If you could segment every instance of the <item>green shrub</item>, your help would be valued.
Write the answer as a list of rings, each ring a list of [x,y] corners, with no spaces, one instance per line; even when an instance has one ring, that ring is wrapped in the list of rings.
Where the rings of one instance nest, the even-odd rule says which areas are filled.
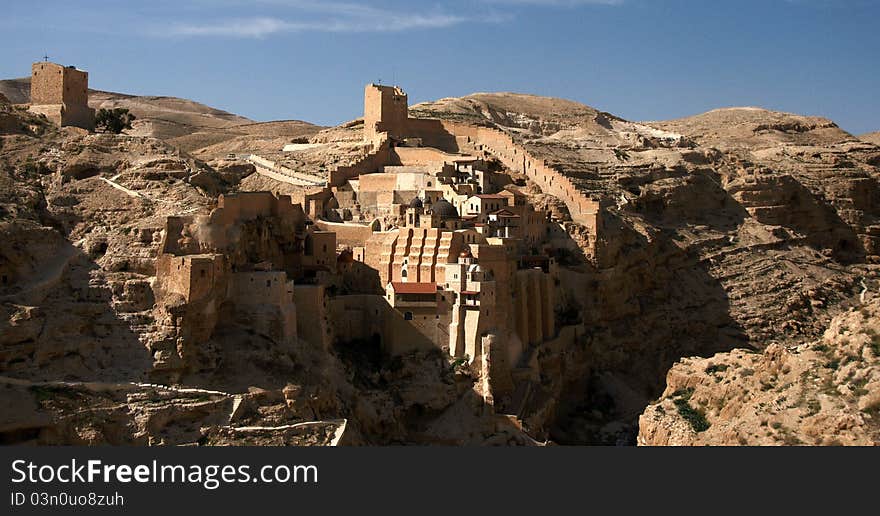
[[[705,372],[708,374],[713,374],[717,372],[723,372],[725,371],[730,367],[724,364],[719,364],[717,365],[711,365],[706,368]]]
[[[131,123],[137,118],[127,110],[129,109],[121,108],[106,109],[102,108],[96,113],[96,128],[104,132],[116,134],[120,134],[123,130],[132,128]]]
[[[698,433],[708,430],[710,424],[707,420],[702,412],[692,407],[686,399],[678,399],[674,400],[674,403],[680,416],[686,420],[690,424],[694,431]]]
[[[698,433],[707,430],[710,426],[703,412],[692,407],[688,402],[693,394],[693,388],[681,389],[672,394],[675,399],[673,401],[676,407],[678,414],[690,424],[694,431]]]

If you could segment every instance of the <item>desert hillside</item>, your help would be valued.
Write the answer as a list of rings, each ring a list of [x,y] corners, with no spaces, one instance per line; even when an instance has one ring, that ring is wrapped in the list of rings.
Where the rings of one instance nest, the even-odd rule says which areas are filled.
[[[834,317],[863,304],[857,294],[877,295],[880,257],[880,147],[853,137],[830,120],[753,108],[720,109],[685,119],[659,122],[631,122],[570,101],[502,93],[476,95],[421,104],[411,108],[414,114],[493,125],[505,131],[528,151],[572,179],[583,194],[613,200],[594,264],[572,269],[571,283],[591,285],[580,300],[590,336],[592,374],[585,397],[571,405],[603,408],[582,413],[576,408],[560,419],[556,436],[560,441],[591,442],[620,435],[620,424],[632,424],[646,401],[661,394],[668,368],[681,358],[740,348],[759,351],[770,345],[792,348],[819,339]],[[862,429],[859,439],[876,440],[870,425]]]
[[[497,150],[463,138],[454,143],[486,160],[491,181],[513,187],[560,223],[553,250],[559,270],[557,319],[580,329],[576,347],[542,349],[526,358],[541,367],[530,392],[520,394],[524,412],[539,404],[549,440],[565,444],[637,444],[742,444],[824,442],[821,434],[835,431],[843,444],[877,443],[876,317],[880,288],[880,146],[848,134],[830,120],[751,108],[729,108],[673,121],[633,122],[573,101],[509,93],[483,93],[413,105],[411,117],[438,118],[499,129],[522,151],[571,180],[577,194],[602,205],[596,234],[572,220],[564,200],[544,192],[528,175],[504,165]],[[167,334],[180,307],[172,300],[159,307],[155,293],[156,262],[166,217],[209,213],[220,194],[269,190],[302,199],[315,189],[263,173],[228,154],[260,153],[308,178],[323,179],[333,170],[370,156],[359,119],[330,129],[296,121],[258,123],[185,100],[93,92],[95,106],[127,106],[141,119],[130,135],[89,134],[50,126],[46,120],[0,101],[0,265],[20,272],[5,278],[0,295],[0,365],[4,406],[27,405],[29,412],[0,418],[0,436],[10,442],[121,444],[237,444],[254,441],[234,428],[316,423],[303,435],[287,432],[262,437],[271,444],[325,444],[343,419],[368,443],[534,444],[525,431],[496,432],[475,417],[473,383],[479,374],[439,353],[418,353],[388,362],[353,345],[326,352],[297,343],[283,343],[235,324],[210,346],[217,360],[204,370],[183,373],[163,371],[176,348]],[[241,237],[254,245],[241,252],[255,252],[261,239],[283,234],[269,226]],[[21,81],[3,81],[0,92],[15,104],[26,89]],[[149,384],[151,373],[173,378],[165,388]],[[334,192],[354,198],[356,182]]]
[[[868,133],[860,136],[860,139],[876,145],[880,145],[880,132],[871,132],[873,133]]]
[[[228,153],[240,152],[244,149],[257,150],[278,150],[285,144],[300,138],[309,138],[322,128],[303,121],[293,120],[261,123],[187,99],[164,96],[139,96],[89,89],[89,105],[95,109],[126,108],[137,117],[131,130],[126,134],[159,138],[170,142],[184,151],[206,159],[220,157]],[[30,78],[0,80],[0,94],[4,95],[14,104],[28,103],[30,96]]]

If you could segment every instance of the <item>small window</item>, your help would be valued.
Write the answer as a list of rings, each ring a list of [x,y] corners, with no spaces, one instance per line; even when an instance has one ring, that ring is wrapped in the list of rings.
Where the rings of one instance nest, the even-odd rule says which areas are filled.
[[[206,277],[206,270],[202,269],[200,272],[200,276],[203,278]]]
[[[413,320],[413,313],[408,311],[404,313],[404,319],[407,320]]]
[[[271,280],[266,280],[266,286],[268,289],[271,285]]]

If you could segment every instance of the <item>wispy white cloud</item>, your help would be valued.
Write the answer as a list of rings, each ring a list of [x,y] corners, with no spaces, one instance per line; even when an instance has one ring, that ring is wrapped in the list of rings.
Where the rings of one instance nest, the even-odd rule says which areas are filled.
[[[317,2],[294,0],[262,0],[266,4],[296,8],[296,13],[289,15],[243,17],[219,19],[211,21],[183,22],[164,27],[154,32],[158,34],[184,36],[219,36],[245,38],[260,38],[281,33],[312,32],[398,32],[411,30],[444,28],[470,21],[477,21],[476,17],[456,14],[436,9],[421,11],[411,8],[394,10],[353,3]],[[492,21],[487,15],[481,21]]]

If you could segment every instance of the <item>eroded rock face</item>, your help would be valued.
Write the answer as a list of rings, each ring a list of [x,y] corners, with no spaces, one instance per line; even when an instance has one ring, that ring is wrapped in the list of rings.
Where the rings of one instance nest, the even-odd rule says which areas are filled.
[[[423,114],[498,126],[529,151],[572,179],[582,193],[609,200],[598,235],[572,222],[564,202],[498,164],[493,172],[515,180],[533,203],[566,223],[550,237],[561,271],[556,319],[578,333],[571,348],[549,342],[529,358],[539,365],[532,392],[519,399],[530,436],[565,443],[633,443],[637,431],[643,444],[833,443],[876,443],[876,353],[871,346],[877,302],[862,307],[860,292],[877,292],[879,147],[852,138],[829,121],[756,110],[728,110],[680,121],[635,124],[573,102],[494,94],[438,101],[420,109]],[[364,443],[535,444],[514,422],[496,420],[480,391],[479,372],[434,354],[364,360],[337,345],[328,351],[249,332],[247,322],[231,318],[197,351],[210,359],[189,372],[183,359],[190,351],[177,340],[183,301],[156,292],[156,258],[166,216],[208,213],[217,194],[236,189],[281,191],[300,201],[304,189],[253,174],[253,165],[222,157],[257,144],[276,150],[293,129],[276,126],[264,140],[232,128],[224,135],[170,131],[166,140],[145,136],[85,135],[73,130],[51,130],[29,115],[0,104],[0,113],[14,122],[0,139],[0,242],[0,375],[15,378],[9,385],[0,436],[4,441],[55,444],[326,444],[335,438],[338,419]],[[319,133],[309,141],[323,145],[290,156],[297,168],[318,176],[362,153],[362,124],[357,121]],[[82,384],[94,381],[115,385],[144,381],[158,366],[175,373],[164,379],[199,392],[131,385],[115,395]],[[254,223],[242,236],[262,252],[276,239],[269,226]],[[191,158],[177,148],[199,149],[210,164]]]
[[[770,445],[774,444],[843,445],[880,445],[880,297],[875,299],[834,319],[821,340],[789,349],[774,343],[759,353],[743,350],[736,350],[706,358],[688,358],[678,363],[668,372],[666,389],[658,401],[650,405],[639,418],[639,445]]]

